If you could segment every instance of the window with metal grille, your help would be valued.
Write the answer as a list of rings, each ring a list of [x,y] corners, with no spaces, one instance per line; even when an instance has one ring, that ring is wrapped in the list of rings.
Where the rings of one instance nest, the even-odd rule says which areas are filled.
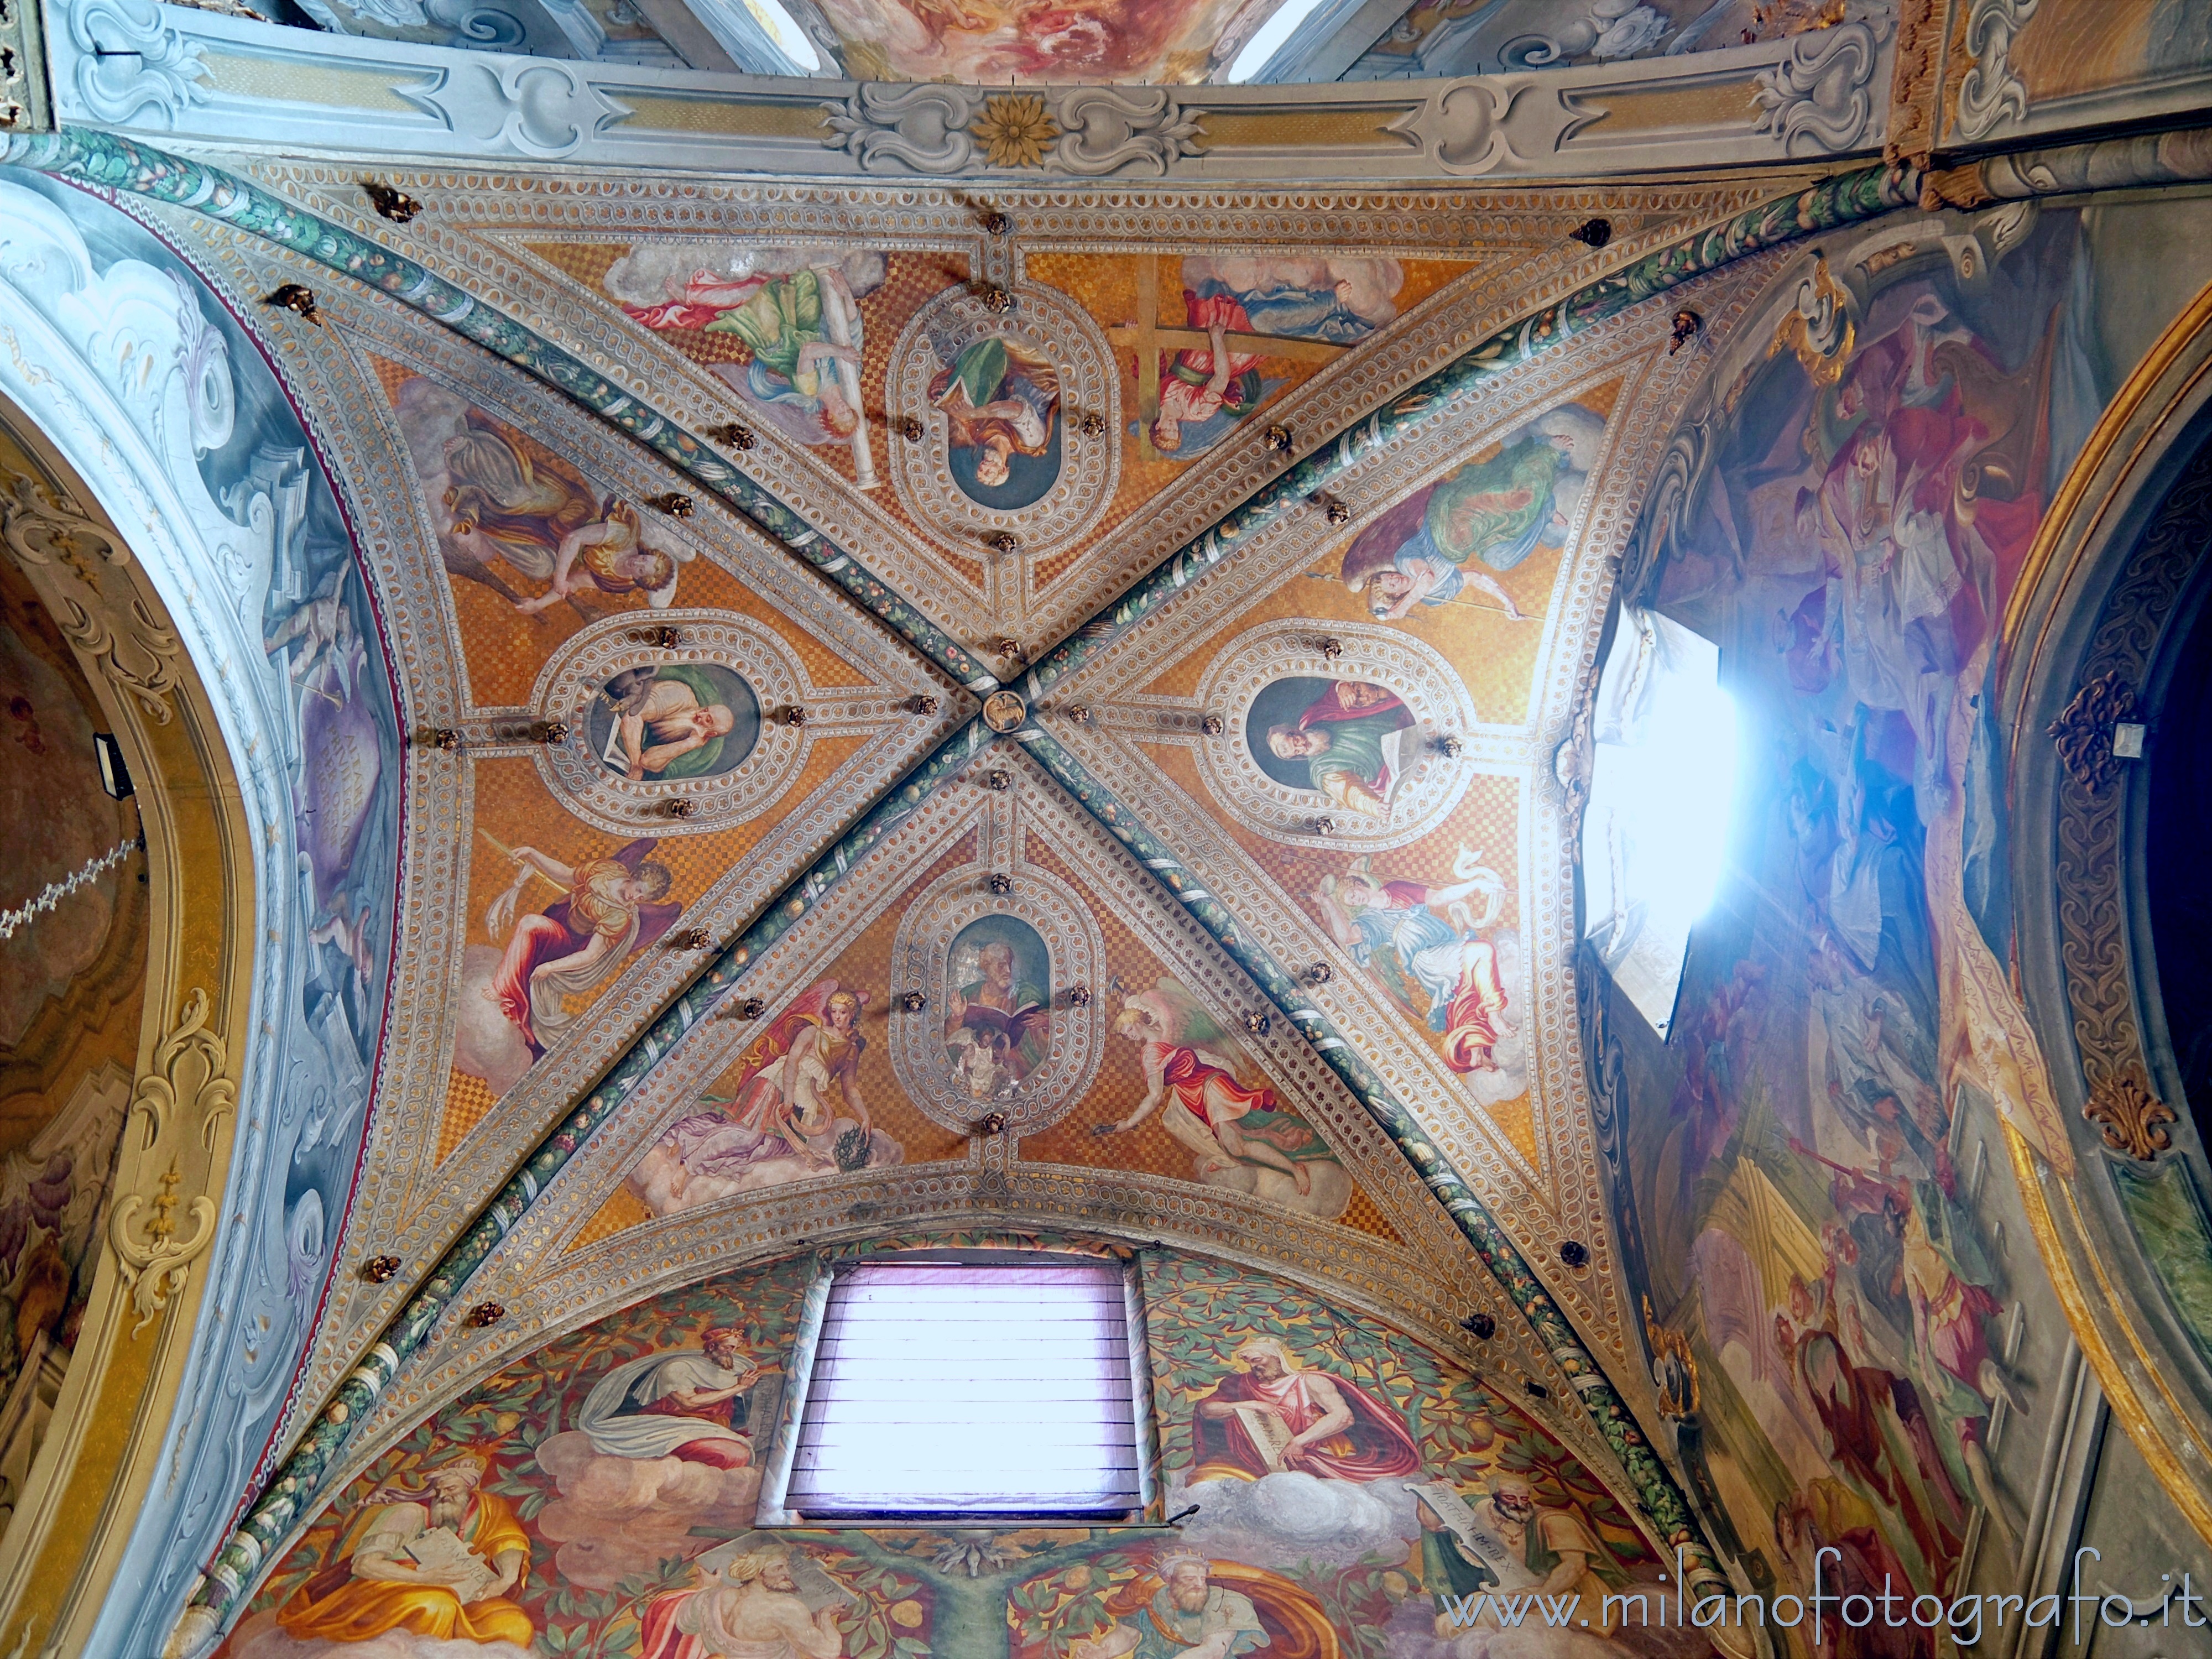
[[[914,1261],[868,1261],[836,1273],[809,1376],[785,1506],[805,1519],[1121,1516],[1144,1504],[1129,1293],[1123,1268],[1106,1263]]]

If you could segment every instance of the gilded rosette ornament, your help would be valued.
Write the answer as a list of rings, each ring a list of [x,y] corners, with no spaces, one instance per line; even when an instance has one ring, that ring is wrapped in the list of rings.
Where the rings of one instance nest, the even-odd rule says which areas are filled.
[[[1042,165],[1046,147],[1060,136],[1058,128],[1046,112],[1043,98],[1036,95],[1012,95],[990,98],[969,131],[981,142],[990,164],[1003,167],[1037,167]]]

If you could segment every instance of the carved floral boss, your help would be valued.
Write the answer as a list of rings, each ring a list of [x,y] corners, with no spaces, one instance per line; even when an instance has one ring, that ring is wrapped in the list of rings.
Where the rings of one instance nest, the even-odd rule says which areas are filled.
[[[1060,135],[1059,130],[1046,112],[1042,96],[1028,95],[991,97],[969,131],[981,142],[990,164],[1002,167],[1041,167],[1047,147]]]

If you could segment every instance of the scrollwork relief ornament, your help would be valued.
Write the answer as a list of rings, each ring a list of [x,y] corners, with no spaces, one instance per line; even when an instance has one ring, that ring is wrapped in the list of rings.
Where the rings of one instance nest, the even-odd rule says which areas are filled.
[[[1498,52],[1502,66],[1509,70],[1549,68],[1589,58],[1603,62],[1628,58],[1655,46],[1668,33],[1672,25],[1665,14],[1638,0],[1590,0],[1580,19],[1554,24],[1549,30],[1520,34],[1506,41]]]
[[[210,72],[200,46],[163,22],[162,8],[153,0],[77,0],[64,7],[69,33],[80,55],[76,67],[76,91],[91,118],[112,124],[169,126],[184,110],[210,100],[204,82]]]
[[[2069,776],[2093,795],[2101,795],[2118,776],[2120,763],[2114,752],[2113,735],[2118,724],[2134,720],[2139,708],[2135,692],[2118,672],[2109,672],[2083,684],[2068,706],[2048,729]]]
[[[2040,0],[1976,0],[1966,19],[1966,46],[1972,61],[1960,80],[1957,107],[1958,137],[1972,143],[1990,137],[2006,120],[2019,121],[2026,117],[2028,102],[2027,87],[2007,63],[2010,45],[2037,10]]]
[[[1794,157],[1839,154],[1856,149],[1868,140],[1876,110],[1876,80],[1882,36],[1870,21],[1860,21],[1802,33],[1792,38],[1788,56],[1754,77],[1759,113],[1755,130],[1780,138],[1785,155]]]
[[[1197,154],[1200,122],[1166,88],[1096,86],[1049,88],[1017,97],[950,85],[927,84],[900,88],[862,85],[849,98],[826,102],[827,147],[846,150],[867,173],[914,172],[939,177],[982,170],[1037,170],[1079,177],[1100,177],[1128,170],[1164,176],[1180,158]]]
[[[143,1194],[131,1194],[120,1198],[111,1219],[110,1239],[139,1318],[131,1329],[134,1337],[162,1312],[188,1282],[191,1265],[213,1240],[216,1204],[205,1194],[191,1198],[187,1210],[193,1227],[188,1237],[177,1237],[175,1213],[182,1176],[173,1162],[159,1181],[160,1190],[142,1221],[140,1213],[149,1204]]]
[[[131,562],[126,548],[112,532],[38,478],[19,474],[9,477],[0,496],[0,539],[20,566],[38,572],[33,580],[67,637],[97,661],[104,675],[158,724],[168,724],[175,714],[171,699],[181,671],[181,645],[175,634],[157,620],[128,576],[112,580],[112,590],[101,585],[101,570],[117,571]]]
[[[950,85],[926,84],[896,88],[865,83],[848,99],[824,102],[827,147],[847,150],[866,172],[908,170],[939,176],[968,169],[977,155],[976,140],[969,130],[981,108],[982,94],[975,89]]]
[[[438,70],[435,79],[423,85],[395,87],[394,92],[457,133],[532,160],[555,160],[567,155],[634,112],[608,96],[576,66],[540,58],[501,63],[495,59]]]
[[[2176,1113],[2156,1096],[2142,1067],[2136,1064],[2097,1080],[2083,1109],[2083,1118],[2097,1127],[2107,1147],[2138,1160],[2150,1161],[2172,1147],[2171,1135],[2163,1126],[2177,1121]]]
[[[1427,101],[1384,128],[1385,132],[1423,149],[1437,164],[1455,175],[1474,176],[1521,168],[1535,159],[1553,155],[1565,137],[1590,118],[1553,88],[1523,88],[1506,94],[1476,78],[1457,81],[1432,94]]]
[[[202,1149],[212,1152],[221,1125],[236,1107],[236,1085],[227,1074],[227,1044],[208,1025],[211,1008],[205,991],[196,988],[185,998],[178,1025],[157,1043],[151,1068],[137,1083],[130,1110],[143,1116],[145,1154],[167,1144],[173,1147],[167,1168],[147,1191],[128,1192],[117,1198],[107,1234],[138,1316],[133,1336],[162,1311],[187,1284],[191,1265],[214,1240],[216,1212],[215,1200],[203,1193],[184,1204],[192,1231],[180,1238],[176,1220],[183,1176],[175,1146],[187,1131],[197,1127]]]
[[[1786,349],[1791,351],[1816,387],[1831,387],[1840,380],[1855,341],[1851,295],[1833,276],[1823,252],[1814,251],[1813,270],[1798,283],[1795,305],[1778,326],[1769,350],[1770,356]]]
[[[1084,177],[1099,177],[1129,168],[1164,176],[1176,160],[1199,153],[1200,123],[1196,115],[1185,112],[1167,88],[1076,87],[1057,95],[1055,112],[1061,134],[1046,162],[1051,169]]]

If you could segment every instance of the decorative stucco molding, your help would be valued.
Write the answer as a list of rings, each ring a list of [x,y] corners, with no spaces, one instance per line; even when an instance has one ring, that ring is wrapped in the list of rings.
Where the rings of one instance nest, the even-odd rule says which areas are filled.
[[[192,1262],[207,1249],[215,1235],[216,1200],[203,1192],[185,1203],[192,1230],[180,1237],[177,1220],[185,1139],[198,1139],[203,1151],[211,1151],[222,1124],[235,1110],[237,1089],[231,1077],[227,1043],[210,1024],[211,1006],[206,992],[196,987],[185,999],[177,1024],[157,1043],[151,1066],[137,1079],[130,1108],[143,1133],[140,1186],[117,1194],[107,1234],[138,1318],[133,1335],[168,1307],[187,1282]]]
[[[1968,142],[1978,142],[1994,135],[2003,125],[2020,122],[2027,114],[2028,99],[2026,85],[2009,66],[2007,58],[2012,43],[2038,9],[2039,0],[1974,0],[1966,21],[1966,47],[1972,60],[1958,83],[1957,135]]]
[[[1053,153],[1059,169],[1077,176],[1097,177],[1127,170],[1164,176],[1177,159],[1199,154],[1199,120],[1165,88],[1091,87],[1069,88],[1059,98],[1057,115],[1061,132]]]
[[[826,178],[1159,179],[1215,184],[1343,179],[1370,185],[1483,177],[1595,179],[1662,169],[1830,158],[1879,143],[1884,105],[1858,85],[1887,75],[1887,47],[1855,24],[1803,36],[1680,56],[1605,59],[1460,77],[1310,85],[1071,86],[1022,89],[732,75],[573,56],[550,25],[503,54],[508,1],[454,15],[491,36],[454,46],[305,30],[149,0],[55,0],[54,72],[61,118],[197,137],[216,143],[478,161],[503,159]],[[1786,107],[1778,120],[1753,100],[1759,76],[1772,77]],[[1686,124],[1649,112],[1679,94],[1708,112]],[[280,83],[290,94],[274,100],[255,88]],[[423,10],[428,26],[444,17],[435,0]],[[418,0],[389,0],[412,15]]]
[[[101,122],[143,125],[158,129],[174,128],[185,111],[210,101],[202,46],[171,25],[157,0],[82,0],[65,10],[66,33],[55,46],[72,49],[74,75],[63,102],[77,102],[84,116]]]
[[[179,644],[174,634],[154,618],[125,583],[101,588],[88,555],[113,568],[129,563],[129,554],[103,525],[54,497],[46,481],[20,475],[7,480],[7,495],[0,499],[0,537],[18,562],[44,568],[58,620],[66,636],[95,659],[106,678],[137,702],[148,718],[164,726],[175,718],[173,696],[179,675]]]
[[[856,87],[850,96],[823,104],[830,133],[822,142],[851,155],[865,172],[910,171],[941,176],[968,171],[978,151],[975,137],[969,129],[982,107],[983,95],[977,88],[933,85],[900,87],[866,84]]]
[[[425,85],[394,87],[395,94],[438,120],[444,130],[486,149],[540,161],[569,157],[632,112],[594,83],[579,65],[535,59],[501,59],[477,53],[463,53]]]
[[[1886,20],[1880,23],[1856,21],[1791,36],[1789,56],[1754,77],[1759,110],[1758,130],[1778,136],[1790,156],[1811,157],[1849,152],[1866,145],[1876,120],[1882,44],[1890,31]]]

